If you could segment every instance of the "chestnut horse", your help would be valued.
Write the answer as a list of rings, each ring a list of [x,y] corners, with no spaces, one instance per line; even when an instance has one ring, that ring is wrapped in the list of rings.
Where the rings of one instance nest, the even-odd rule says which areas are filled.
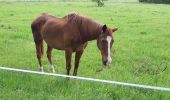
[[[32,22],[31,26],[35,44],[36,46],[36,52],[40,68],[40,71],[43,71],[43,67],[41,63],[41,59],[43,54],[43,39],[47,44],[47,57],[51,67],[52,72],[55,72],[53,64],[51,60],[51,55],[52,49],[65,50],[66,66],[67,71],[67,75],[69,75],[71,67],[71,57],[73,52],[75,52],[75,62],[73,75],[76,77],[79,64],[79,62],[85,48],[86,48],[88,40],[89,41],[98,39],[97,40],[97,45],[99,49],[101,52],[103,65],[105,65],[105,66],[110,64],[112,59],[110,54],[112,45],[114,41],[112,34],[114,32],[118,29],[116,28],[112,29],[93,20],[75,13],[71,13],[67,15],[62,18],[57,17],[44,13],[38,17]]]

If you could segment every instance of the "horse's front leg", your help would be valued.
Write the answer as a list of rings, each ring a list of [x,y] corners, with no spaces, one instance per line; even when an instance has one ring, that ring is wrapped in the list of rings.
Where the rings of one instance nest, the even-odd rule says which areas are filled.
[[[65,51],[66,65],[67,75],[69,75],[71,67],[71,61],[72,53],[72,49],[66,49]]]
[[[80,59],[82,55],[84,50],[79,50],[81,51],[76,51],[75,58],[75,63],[73,75],[76,76],[77,74],[78,67],[79,65]]]
[[[88,43],[87,42],[81,45],[77,48],[76,49],[75,62],[74,70],[73,75],[76,76],[77,76],[77,72],[79,65],[80,59],[82,55],[84,50],[86,47]]]

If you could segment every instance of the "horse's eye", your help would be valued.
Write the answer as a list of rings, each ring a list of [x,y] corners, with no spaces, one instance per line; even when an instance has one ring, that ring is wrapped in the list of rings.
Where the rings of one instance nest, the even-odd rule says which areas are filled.
[[[101,41],[102,45],[107,45],[107,40],[103,40]]]
[[[103,39],[103,40],[100,41],[103,43],[107,42],[107,41]]]

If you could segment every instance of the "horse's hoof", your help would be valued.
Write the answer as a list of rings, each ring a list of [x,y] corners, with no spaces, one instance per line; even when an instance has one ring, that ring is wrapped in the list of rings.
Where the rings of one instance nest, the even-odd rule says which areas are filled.
[[[52,73],[55,73],[54,65],[51,65],[51,69],[50,67]]]
[[[41,72],[45,72],[44,71],[43,67],[40,67],[39,71]]]
[[[50,70],[52,71],[50,72],[55,73],[55,70],[53,69]]]
[[[44,70],[40,70],[40,72],[44,72]]]

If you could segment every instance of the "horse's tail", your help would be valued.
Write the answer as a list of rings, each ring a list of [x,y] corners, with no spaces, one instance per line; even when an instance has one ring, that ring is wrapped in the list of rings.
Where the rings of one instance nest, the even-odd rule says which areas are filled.
[[[34,40],[36,47],[37,58],[39,55],[41,57],[43,54],[43,50],[44,52],[43,47],[43,39],[41,33],[41,27],[44,25],[45,21],[43,24],[43,22],[39,20],[39,22],[35,21],[31,24],[31,27]]]

